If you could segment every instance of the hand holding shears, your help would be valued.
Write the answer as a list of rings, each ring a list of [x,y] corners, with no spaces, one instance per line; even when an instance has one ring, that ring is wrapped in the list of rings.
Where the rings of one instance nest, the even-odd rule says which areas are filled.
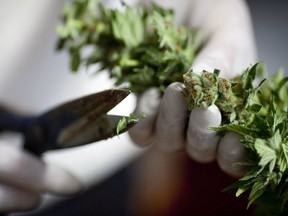
[[[13,131],[22,133],[24,138],[24,148],[29,151],[23,151],[0,140],[0,213],[19,210],[25,210],[34,207],[39,201],[41,193],[50,193],[62,195],[70,195],[81,191],[83,187],[77,178],[65,171],[52,165],[46,164],[37,157],[45,151],[73,147],[87,144],[112,137],[117,134],[117,127],[118,123],[123,116],[108,115],[108,112],[130,94],[128,90],[111,89],[83,97],[63,104],[40,115],[36,116],[31,116],[21,115],[4,108],[0,106],[0,131]],[[136,123],[130,123],[126,128],[118,133],[122,133]]]
[[[56,149],[68,148],[87,144],[112,137],[116,135],[117,124],[124,116],[110,115],[106,114],[131,93],[129,92],[131,91],[119,89],[111,89],[89,95],[63,104],[38,116],[24,116],[10,112],[6,109],[0,107],[0,130],[8,130],[23,133],[24,139],[24,148],[38,155],[46,151]],[[131,127],[132,123],[128,126]],[[120,132],[125,132],[126,130]]]

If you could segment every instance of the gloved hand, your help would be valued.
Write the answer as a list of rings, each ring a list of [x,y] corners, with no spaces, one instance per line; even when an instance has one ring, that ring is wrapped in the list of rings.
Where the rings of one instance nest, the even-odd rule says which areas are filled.
[[[131,138],[140,145],[145,146],[154,143],[160,148],[166,151],[173,152],[185,149],[191,158],[199,162],[210,162],[216,159],[221,169],[230,175],[239,177],[244,174],[245,170],[241,167],[237,166],[232,166],[233,163],[245,160],[246,153],[244,148],[240,143],[238,135],[230,132],[221,139],[212,131],[208,130],[209,127],[219,126],[221,123],[221,115],[218,108],[214,105],[206,109],[198,108],[192,110],[187,128],[187,106],[183,98],[181,90],[184,86],[180,83],[172,83],[166,90],[161,99],[156,90],[150,90],[144,94],[139,98],[135,112],[139,113],[143,112],[148,114],[146,118],[130,130]],[[200,27],[202,33],[202,37],[206,43],[192,65],[192,69],[196,72],[200,73],[204,70],[211,72],[215,69],[220,69],[220,76],[227,78],[234,77],[255,62],[256,55],[252,27],[248,9],[243,0],[208,0],[176,1],[170,0],[164,2],[158,1],[157,3],[163,6],[172,7],[175,11],[177,21],[189,23],[193,27]]]
[[[51,193],[61,195],[71,195],[80,191],[84,188],[77,179],[69,173],[59,168],[46,164],[39,158],[14,146],[7,142],[1,141],[0,144],[0,213],[7,212],[26,210],[36,207],[40,200],[40,195],[43,193]]]

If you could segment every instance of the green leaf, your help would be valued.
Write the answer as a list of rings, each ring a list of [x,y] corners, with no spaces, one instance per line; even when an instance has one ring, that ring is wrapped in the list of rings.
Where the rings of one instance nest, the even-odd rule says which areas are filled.
[[[222,192],[230,191],[230,190],[239,188],[244,187],[247,185],[254,183],[250,181],[238,181],[236,182],[235,182],[222,190]]]
[[[230,115],[230,120],[229,118],[230,122],[232,122],[236,119],[237,115],[236,112],[232,112]]]
[[[119,135],[121,131],[125,130],[127,127],[127,121],[126,117],[123,117],[119,122],[116,129],[117,134]]]
[[[280,91],[288,81],[288,77],[283,78],[279,83],[278,86],[277,86],[275,91],[277,92],[281,92]]]
[[[166,46],[173,50],[176,50],[177,46],[176,42],[173,28],[169,27],[170,22],[175,22],[168,16],[163,16],[159,13],[156,11],[154,11],[152,24],[154,28],[158,30],[159,41],[160,43],[160,48],[162,48]]]
[[[73,53],[70,65],[71,70],[75,72],[77,71],[81,63],[81,59],[80,52],[78,50],[74,50],[76,51],[73,51]]]
[[[253,103],[249,108],[251,111],[257,113],[261,111],[259,110],[261,110],[263,106],[262,105],[257,103]]]
[[[249,208],[252,203],[263,194],[266,188],[266,186],[263,181],[259,181],[254,183],[251,191],[249,195],[249,202],[247,208]]]
[[[236,193],[236,197],[238,197],[249,189],[247,188],[249,187],[245,188],[239,187]]]
[[[258,164],[263,167],[269,165],[269,172],[271,173],[273,170],[275,166],[276,160],[276,153],[273,149],[268,146],[264,140],[260,139],[256,139],[254,145],[257,152],[260,157],[260,160]]]
[[[143,22],[141,16],[141,14],[136,14],[141,12],[142,11],[137,11],[137,13],[133,10],[129,7],[127,5],[125,13],[121,13],[120,11],[114,11],[115,20],[112,23],[112,27],[113,33],[117,39],[123,41],[127,47],[135,47],[139,45],[143,40],[144,36],[144,27]]]
[[[132,113],[128,116],[130,117],[125,117],[125,116],[122,118],[121,119],[117,125],[116,132],[118,135],[124,131],[126,131],[130,127],[137,123],[142,119],[145,118],[145,114],[143,112],[141,115],[137,116],[134,114]]]
[[[254,64],[252,68],[248,69],[246,69],[242,75],[241,80],[242,78],[243,88],[246,90],[253,89],[253,81],[255,80],[256,76],[256,75],[258,64]]]
[[[67,38],[69,34],[69,32],[67,28],[68,27],[62,26],[57,26],[56,29],[56,31],[59,37],[60,36],[62,38]]]
[[[246,126],[242,125],[226,124],[228,125],[225,125],[217,127],[211,127],[210,129],[215,131],[220,135],[226,134],[228,132],[234,132],[240,134],[238,135],[246,136],[250,136],[254,137],[258,132],[258,130],[256,129],[250,128]]]
[[[286,162],[288,165],[288,144],[286,143],[282,143],[281,148],[282,146],[282,151],[283,151]]]
[[[243,177],[238,180],[241,181],[247,181],[252,183],[254,178],[257,177],[257,174],[258,176],[260,172],[261,174],[262,168],[260,168],[254,164],[254,165]]]
[[[280,153],[278,153],[278,163],[277,163],[279,167],[280,172],[284,173],[286,170],[288,166],[288,150],[287,143],[282,143],[280,144],[281,150],[280,148]]]
[[[275,134],[269,139],[268,140],[268,144],[272,149],[277,150],[280,148],[281,148],[282,140],[282,136],[281,138],[280,132],[278,129]]]

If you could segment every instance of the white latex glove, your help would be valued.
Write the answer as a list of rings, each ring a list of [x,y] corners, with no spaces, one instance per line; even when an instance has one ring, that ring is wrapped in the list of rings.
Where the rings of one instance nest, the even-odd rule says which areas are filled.
[[[59,195],[71,195],[80,192],[83,188],[80,182],[73,176],[69,173],[57,167],[46,164],[39,158],[14,146],[7,142],[1,141],[0,144],[0,212],[4,212],[26,210],[36,207],[40,200],[40,195],[43,193],[51,193]]]
[[[225,135],[221,140],[213,131],[208,130],[209,127],[219,126],[221,123],[221,115],[219,110],[214,104],[207,109],[197,108],[192,110],[187,128],[187,106],[183,98],[181,91],[182,87],[182,83],[172,83],[166,90],[162,98],[153,90],[146,92],[139,98],[136,113],[144,112],[148,114],[146,118],[130,130],[130,134],[133,140],[140,145],[144,146],[154,143],[160,148],[166,151],[173,152],[185,149],[191,158],[199,162],[210,162],[216,159],[221,169],[225,172],[233,176],[239,176],[243,175],[245,171],[239,166],[232,166],[233,163],[245,160],[246,153],[244,148],[240,143],[239,137],[233,133]],[[214,68],[221,70],[220,76],[228,78],[234,77],[251,64],[255,62],[255,49],[253,33],[248,9],[243,0],[186,0],[175,0],[159,1],[157,3],[163,6],[172,7],[176,13],[176,20],[179,22],[185,22],[194,27],[200,27],[205,41],[205,45],[193,63],[192,68],[194,71],[199,73],[205,70],[213,72]]]

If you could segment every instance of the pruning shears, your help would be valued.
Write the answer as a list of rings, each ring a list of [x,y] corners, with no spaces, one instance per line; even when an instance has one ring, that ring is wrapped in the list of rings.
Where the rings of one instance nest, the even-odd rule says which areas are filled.
[[[109,138],[117,135],[117,126],[119,122],[124,116],[110,115],[107,113],[129,95],[131,91],[120,89],[109,89],[73,100],[56,107],[44,113],[37,116],[25,116],[14,113],[0,106],[0,131],[12,131],[22,133],[24,138],[24,148],[37,155],[40,155],[46,151],[56,149],[68,148],[87,144]],[[124,129],[118,133],[122,133],[126,131],[136,123],[131,123]]]

